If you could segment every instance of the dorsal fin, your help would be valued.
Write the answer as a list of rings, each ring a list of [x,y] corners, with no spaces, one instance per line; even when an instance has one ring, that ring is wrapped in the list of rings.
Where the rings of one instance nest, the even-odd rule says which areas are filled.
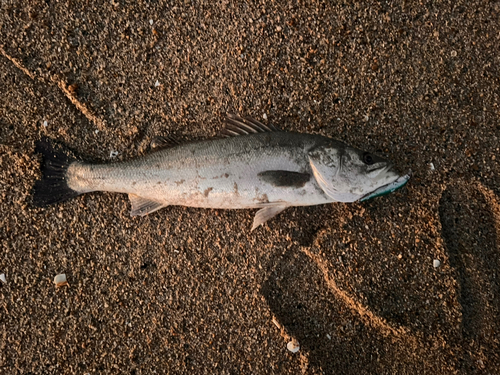
[[[158,136],[154,137],[149,146],[153,149],[161,149],[176,146],[180,144],[176,139],[170,136]]]
[[[243,118],[233,114],[228,114],[225,120],[225,126],[221,134],[222,135],[228,137],[232,136],[245,135],[256,133],[274,132],[281,131],[272,125],[266,125],[250,117]]]

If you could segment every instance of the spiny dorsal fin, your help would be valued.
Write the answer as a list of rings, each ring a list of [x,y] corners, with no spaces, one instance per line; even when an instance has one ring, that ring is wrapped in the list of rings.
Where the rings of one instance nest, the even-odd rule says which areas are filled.
[[[221,134],[222,135],[228,137],[241,135],[245,135],[257,133],[274,132],[281,131],[272,125],[266,125],[250,117],[243,118],[233,114],[228,114],[225,120],[225,126]]]

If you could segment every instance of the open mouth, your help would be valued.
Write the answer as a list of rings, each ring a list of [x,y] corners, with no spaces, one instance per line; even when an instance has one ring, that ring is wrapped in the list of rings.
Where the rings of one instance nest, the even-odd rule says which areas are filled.
[[[400,188],[404,186],[408,182],[412,175],[411,169],[408,173],[400,177],[394,181],[378,188],[372,192],[365,195],[358,200],[360,201],[366,201],[366,200],[391,193]]]

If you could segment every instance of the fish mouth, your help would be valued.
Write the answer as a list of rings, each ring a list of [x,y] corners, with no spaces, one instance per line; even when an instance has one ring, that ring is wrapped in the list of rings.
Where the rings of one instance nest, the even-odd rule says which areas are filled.
[[[365,195],[359,199],[360,202],[368,200],[376,197],[385,195],[393,192],[403,187],[408,182],[412,175],[411,169],[407,174],[399,177],[395,180],[378,188],[375,190]],[[392,168],[388,168],[383,172],[387,172]],[[381,173],[382,176],[385,173]]]
[[[367,171],[367,176],[375,182],[381,181],[380,180],[388,177],[388,175],[392,175],[395,179],[399,176],[399,173],[398,173],[393,170],[394,166],[392,163],[388,162],[382,162],[372,166],[372,169]]]

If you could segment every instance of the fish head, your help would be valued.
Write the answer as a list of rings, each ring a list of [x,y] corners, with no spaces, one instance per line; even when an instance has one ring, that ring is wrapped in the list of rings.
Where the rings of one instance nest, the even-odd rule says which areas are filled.
[[[366,200],[376,196],[383,195],[393,191],[402,186],[408,181],[409,175],[402,177],[395,171],[392,163],[378,156],[349,146],[339,141],[333,140],[328,141],[311,149],[308,153],[310,165],[316,180],[324,192],[335,201],[344,202],[352,202],[360,200]]]

